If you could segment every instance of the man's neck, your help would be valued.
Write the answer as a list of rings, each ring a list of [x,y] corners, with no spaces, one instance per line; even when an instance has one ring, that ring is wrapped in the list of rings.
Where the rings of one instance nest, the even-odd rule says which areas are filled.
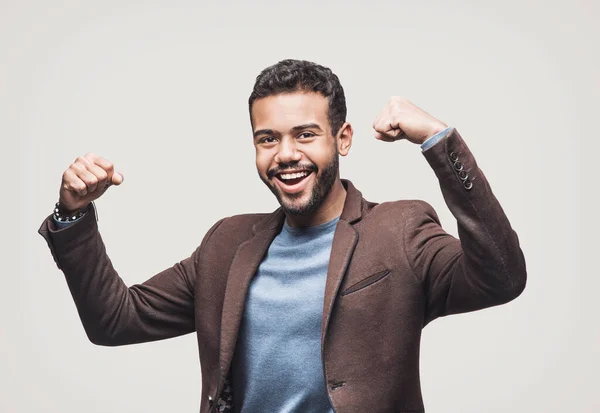
[[[292,227],[307,227],[319,225],[328,222],[341,215],[344,205],[346,197],[346,190],[338,177],[327,195],[319,207],[314,213],[305,215],[296,215],[286,214],[287,224]]]

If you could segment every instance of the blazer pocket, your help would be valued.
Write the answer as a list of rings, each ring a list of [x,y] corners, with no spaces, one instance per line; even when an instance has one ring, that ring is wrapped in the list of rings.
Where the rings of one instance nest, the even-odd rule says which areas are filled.
[[[356,283],[344,290],[341,294],[343,296],[353,293],[369,286],[383,279],[390,274],[391,270],[383,270],[367,277],[364,279]]]

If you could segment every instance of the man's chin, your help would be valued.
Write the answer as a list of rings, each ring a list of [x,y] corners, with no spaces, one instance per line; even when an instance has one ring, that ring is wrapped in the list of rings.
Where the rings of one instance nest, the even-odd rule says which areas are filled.
[[[283,210],[286,214],[293,215],[306,215],[314,212],[316,208],[313,201],[315,188],[313,183],[305,188],[301,191],[296,193],[287,193],[280,188],[276,183],[266,181],[268,180],[263,179],[264,182],[275,196]]]
[[[310,204],[310,197],[303,194],[281,194],[280,192],[277,196],[278,201],[283,210],[288,214],[295,215],[305,215],[313,211]]]

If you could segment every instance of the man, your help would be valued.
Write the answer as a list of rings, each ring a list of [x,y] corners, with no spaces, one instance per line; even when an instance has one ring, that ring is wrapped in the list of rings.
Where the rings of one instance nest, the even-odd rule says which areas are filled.
[[[55,214],[44,221],[39,232],[46,239],[57,264],[64,273],[89,339],[95,344],[113,346],[163,339],[197,331],[202,374],[202,399],[200,411],[283,412],[424,412],[419,379],[419,347],[422,328],[437,317],[480,309],[505,303],[520,295],[526,284],[525,262],[517,238],[483,174],[459,133],[404,99],[392,98],[374,123],[375,138],[388,142],[405,139],[422,146],[423,154],[437,176],[447,205],[458,221],[459,240],[444,232],[432,207],[423,201],[400,201],[378,204],[366,201],[350,181],[339,179],[338,157],[348,155],[354,130],[346,120],[345,96],[338,79],[329,69],[306,61],[284,60],[264,70],[257,78],[249,103],[258,174],[282,206],[272,213],[239,215],[222,219],[211,228],[193,255],[141,284],[127,288],[110,263],[94,218],[92,201],[123,180],[110,162],[92,153],[78,159],[65,171]]]

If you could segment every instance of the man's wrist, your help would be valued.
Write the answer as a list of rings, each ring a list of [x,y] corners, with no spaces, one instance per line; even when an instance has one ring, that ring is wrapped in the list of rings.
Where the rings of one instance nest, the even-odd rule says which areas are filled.
[[[448,128],[448,125],[447,125],[442,122],[438,121],[434,125],[433,124],[429,130],[425,135],[425,137],[420,144],[422,145],[423,143],[432,137],[443,131]]]

